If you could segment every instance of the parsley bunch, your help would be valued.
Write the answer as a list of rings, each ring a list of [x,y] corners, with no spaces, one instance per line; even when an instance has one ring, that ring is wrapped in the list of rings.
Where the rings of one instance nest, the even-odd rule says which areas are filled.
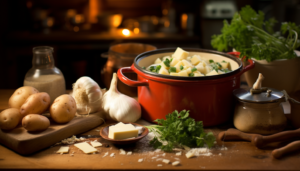
[[[229,46],[230,47],[234,48],[241,53],[240,57],[246,56],[246,59],[253,58],[260,60],[266,59],[269,62],[278,59],[288,59],[297,57],[293,50],[297,49],[300,45],[300,41],[298,38],[298,34],[300,34],[300,26],[296,26],[296,23],[286,22],[282,23],[280,32],[274,32],[273,28],[277,21],[272,18],[266,21],[265,22],[264,13],[260,11],[258,13],[249,6],[247,6],[242,8],[240,12],[235,14],[232,19],[230,24],[224,19],[224,25],[221,31],[221,35],[213,35],[211,43],[213,47],[219,51],[227,51]]]
[[[212,132],[206,133],[203,128],[203,124],[202,121],[196,121],[192,118],[189,117],[189,111],[183,110],[179,112],[176,110],[170,114],[166,115],[166,120],[160,119],[154,120],[159,124],[157,125],[146,126],[149,130],[155,134],[155,137],[149,142],[153,147],[161,149],[165,151],[172,151],[176,147],[181,147],[185,146],[192,147],[202,147],[206,144],[209,148],[213,146],[215,141],[215,138]]]

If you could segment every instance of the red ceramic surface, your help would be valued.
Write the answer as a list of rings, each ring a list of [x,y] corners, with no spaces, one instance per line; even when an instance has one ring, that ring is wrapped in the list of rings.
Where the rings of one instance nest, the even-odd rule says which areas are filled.
[[[169,52],[174,52],[176,49],[159,49],[138,55],[131,67],[123,67],[118,70],[118,78],[124,83],[130,86],[138,87],[138,100],[142,108],[142,118],[148,121],[152,122],[156,119],[161,118],[165,119],[165,115],[174,111],[175,110],[180,111],[184,109],[189,110],[191,117],[198,121],[203,121],[204,126],[214,126],[225,122],[232,118],[233,115],[234,103],[232,91],[240,87],[240,75],[250,69],[254,67],[254,63],[250,60],[250,64],[244,68],[239,60],[236,60],[239,66],[238,68],[230,73],[220,75],[203,77],[184,77],[165,76],[157,74],[153,74],[142,69],[142,66],[139,66],[140,61],[154,54]],[[234,56],[224,53],[200,49],[190,49],[186,48],[187,51],[195,51],[218,54],[230,58],[235,58]],[[136,72],[138,76],[138,81],[131,80],[123,75],[127,72]]]

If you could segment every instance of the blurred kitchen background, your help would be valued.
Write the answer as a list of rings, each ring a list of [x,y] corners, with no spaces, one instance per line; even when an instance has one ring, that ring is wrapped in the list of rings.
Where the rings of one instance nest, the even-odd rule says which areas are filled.
[[[212,49],[210,42],[212,34],[219,34],[222,27],[224,19],[230,20],[235,12],[240,10],[244,5],[249,5],[256,10],[264,11],[266,18],[274,17],[280,21],[291,21],[300,24],[300,0],[294,0],[58,0],[0,0],[0,88],[17,88],[23,86],[24,75],[31,68],[32,52],[32,47],[45,45],[54,47],[54,55],[56,66],[61,70],[65,77],[67,89],[71,89],[73,83],[81,76],[89,76],[99,83],[101,87],[105,87],[101,71],[107,60],[102,54],[108,51],[110,46],[119,43],[134,42],[154,45],[158,48],[173,47],[192,47]]]

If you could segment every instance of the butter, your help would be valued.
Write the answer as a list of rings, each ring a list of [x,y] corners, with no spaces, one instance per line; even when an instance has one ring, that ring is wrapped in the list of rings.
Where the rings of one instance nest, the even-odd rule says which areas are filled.
[[[83,143],[78,143],[73,146],[75,146],[81,150],[85,153],[87,154],[97,152],[97,149],[96,149],[90,145],[86,142],[81,142]]]
[[[136,127],[131,124],[127,124],[121,123],[123,124],[118,123],[118,124],[109,127],[109,138],[118,140],[130,138],[136,137],[138,136],[138,132],[139,130],[135,128]]]
[[[190,151],[186,153],[186,157],[189,158],[196,156],[195,155],[193,151]]]
[[[102,143],[101,143],[97,141],[92,141],[91,144],[93,147],[98,147],[102,146]]]
[[[60,148],[56,153],[62,154],[70,152],[69,151],[69,147],[65,146],[64,146],[60,147]]]

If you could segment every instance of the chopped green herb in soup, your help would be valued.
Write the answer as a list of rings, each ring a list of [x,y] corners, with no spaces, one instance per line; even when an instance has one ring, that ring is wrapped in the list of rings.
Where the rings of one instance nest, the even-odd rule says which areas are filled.
[[[201,55],[196,55],[190,56],[188,52],[178,47],[174,53],[170,56],[165,56],[161,58],[157,58],[154,62],[154,64],[152,64],[146,68],[146,70],[160,74],[175,76],[190,76],[188,77],[204,76],[217,75],[226,73],[231,71],[230,63],[226,61],[222,60],[221,62],[217,62],[211,59],[207,59],[200,56]]]

